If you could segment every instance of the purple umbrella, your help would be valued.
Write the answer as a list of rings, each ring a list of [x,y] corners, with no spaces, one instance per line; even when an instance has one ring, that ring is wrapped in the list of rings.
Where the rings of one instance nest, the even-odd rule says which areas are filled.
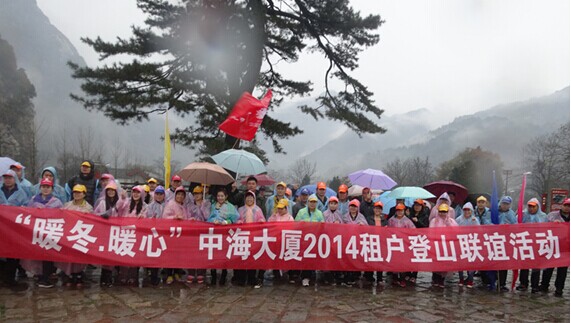
[[[348,175],[350,180],[352,184],[356,184],[373,189],[389,190],[398,184],[386,174],[379,170],[369,169],[357,171]]]

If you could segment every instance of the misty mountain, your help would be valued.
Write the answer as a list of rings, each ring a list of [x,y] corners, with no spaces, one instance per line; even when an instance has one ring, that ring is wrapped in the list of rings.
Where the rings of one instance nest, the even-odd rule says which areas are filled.
[[[356,145],[356,135],[347,133],[305,157],[310,160],[318,162],[323,173],[346,174],[354,170],[371,167],[380,168],[397,158],[421,157],[428,156],[433,165],[437,166],[442,162],[450,159],[467,147],[479,146],[483,149],[498,153],[507,168],[517,168],[521,166],[522,156],[522,148],[534,137],[551,132],[569,120],[569,86],[550,95],[531,99],[524,101],[498,105],[486,110],[469,115],[458,117],[448,124],[432,130],[428,110],[421,110],[390,118],[384,118],[388,130],[386,134],[367,137]],[[332,157],[327,153],[334,150],[342,153],[341,162],[330,162]]]

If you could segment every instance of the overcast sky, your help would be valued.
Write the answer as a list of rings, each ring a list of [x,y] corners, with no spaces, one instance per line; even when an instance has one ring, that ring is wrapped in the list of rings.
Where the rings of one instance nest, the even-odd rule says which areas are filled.
[[[352,0],[354,6],[364,14],[379,14],[386,22],[380,29],[380,43],[361,54],[360,68],[354,74],[374,91],[377,103],[390,115],[425,108],[441,115],[442,125],[456,116],[475,112],[495,105],[548,94],[569,85],[570,61],[570,0],[530,0],[396,1]],[[90,65],[97,64],[97,56],[91,49],[80,42],[80,37],[101,37],[106,40],[113,40],[116,36],[127,37],[130,33],[130,25],[143,25],[144,15],[137,9],[135,0],[37,0],[40,7],[54,25],[67,36]],[[319,55],[306,55],[298,64],[287,69],[289,75],[313,80],[317,92],[322,90],[323,74],[327,66]]]

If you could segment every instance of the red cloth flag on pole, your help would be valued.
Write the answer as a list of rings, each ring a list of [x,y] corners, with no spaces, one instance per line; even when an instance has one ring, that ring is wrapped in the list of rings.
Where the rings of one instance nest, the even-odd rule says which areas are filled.
[[[528,173],[524,173],[523,176],[522,180],[522,184],[519,197],[517,213],[517,221],[518,223],[522,223],[523,219],[523,212],[525,195],[526,183],[526,177]],[[513,270],[512,273],[513,274],[511,290],[515,289],[515,285],[519,275],[519,271],[517,270]]]
[[[219,127],[219,129],[232,136],[243,140],[250,141],[254,138],[257,131],[263,120],[272,97],[272,91],[270,89],[261,100],[254,97],[249,92],[244,92],[233,108],[230,114],[227,118]]]

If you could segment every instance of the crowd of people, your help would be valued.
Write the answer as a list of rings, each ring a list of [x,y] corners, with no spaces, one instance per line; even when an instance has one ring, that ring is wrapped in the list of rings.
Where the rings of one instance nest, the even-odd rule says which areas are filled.
[[[374,202],[371,188],[364,187],[359,198],[349,198],[347,185],[343,184],[338,187],[335,196],[326,197],[327,184],[318,182],[314,193],[305,188],[297,191],[283,182],[276,183],[274,193],[266,197],[261,191],[255,176],[248,177],[245,190],[239,190],[236,183],[228,187],[213,187],[199,183],[192,184],[186,189],[180,176],[172,176],[168,190],[152,177],[145,184],[132,187],[129,194],[111,174],[102,174],[99,179],[95,178],[93,162],[86,160],[81,163],[79,173],[61,187],[55,167],[44,167],[36,185],[24,178],[24,166],[16,162],[2,176],[0,192],[0,205],[25,206],[37,208],[60,208],[94,214],[104,218],[119,217],[153,218],[209,222],[215,224],[228,224],[291,221],[320,222],[405,228],[422,228],[484,225],[492,223],[488,199],[484,196],[477,197],[475,207],[470,201],[462,205],[454,202],[455,194],[451,192],[441,194],[434,205],[420,199],[415,200],[412,206],[406,206],[404,200],[397,200],[395,206],[386,211],[382,202]],[[64,276],[65,285],[83,286],[85,265],[23,259],[3,259],[2,273],[4,284],[14,284],[16,276],[27,272],[37,277],[37,286],[44,288],[53,287],[53,274],[59,269]],[[234,270],[232,284],[262,287],[264,279],[285,280],[295,283],[301,281],[302,286],[308,286],[315,275],[313,271],[294,271]],[[147,271],[151,284],[168,284],[185,279],[189,283],[206,284],[206,269],[150,268]],[[569,199],[564,200],[563,209],[546,214],[542,212],[537,198],[532,198],[527,203],[522,223],[557,222],[569,222]],[[554,268],[520,270],[518,291],[548,292]],[[458,272],[460,287],[473,288],[475,275],[479,275],[483,285],[492,290],[506,291],[507,271]],[[139,268],[102,266],[100,284],[107,287],[116,284],[136,284],[139,280]],[[360,278],[366,282],[383,281],[383,272],[324,272],[321,278],[326,283],[353,286]],[[499,202],[499,224],[517,224],[517,218],[512,208],[512,198],[504,195]],[[403,287],[415,285],[417,272],[386,273],[394,285]],[[568,266],[556,269],[555,296],[562,296]],[[227,271],[212,269],[210,284],[226,284]],[[446,272],[434,272],[431,283],[437,288],[445,287]]]

